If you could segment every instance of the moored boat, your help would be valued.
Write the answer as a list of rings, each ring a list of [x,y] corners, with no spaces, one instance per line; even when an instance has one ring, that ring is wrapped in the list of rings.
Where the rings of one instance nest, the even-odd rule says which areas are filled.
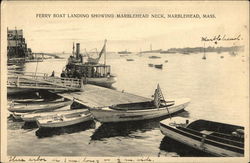
[[[166,119],[160,122],[160,128],[162,133],[168,137],[194,148],[216,156],[240,157],[244,157],[244,127],[235,125],[212,121],[200,119],[199,120],[195,120],[179,117],[174,117],[176,118]]]
[[[37,119],[36,122],[39,128],[49,128],[64,127],[73,125],[85,122],[92,120],[92,118],[91,114],[88,110],[84,110],[81,112],[79,112],[62,115],[57,115],[52,117],[40,118]]]
[[[131,58],[129,58],[125,60],[129,61],[133,61],[135,60]]]
[[[150,59],[157,59],[162,57],[156,56],[149,56]]]
[[[70,100],[66,100],[62,101],[57,101],[45,102],[33,103],[19,104],[15,103],[11,103],[8,109],[11,112],[22,113],[38,111],[48,111],[57,109],[71,104],[73,102]]]
[[[15,99],[14,102],[21,103],[25,103],[38,102],[42,102],[45,100],[43,99]]]
[[[153,67],[155,65],[153,64],[148,64],[149,67]]]
[[[62,71],[61,76],[62,77],[77,78],[81,79],[83,78],[86,83],[107,87],[111,87],[112,84],[116,82],[116,76],[113,74],[111,74],[111,66],[106,64],[106,39],[103,47],[98,56],[100,57],[96,58],[91,58],[89,54],[86,52],[87,53],[89,57],[87,62],[83,62],[83,55],[80,54],[80,45],[81,44],[77,43],[76,54],[74,51],[74,45],[73,48],[73,55],[69,57],[68,62],[64,70]],[[99,61],[103,53],[104,53],[105,57],[105,61],[104,64],[99,63]]]
[[[119,51],[118,54],[130,54],[132,53],[126,50],[124,51]]]
[[[11,114],[15,120],[22,120],[22,115],[28,114],[26,113],[20,113],[14,112]]]
[[[162,69],[163,68],[163,64],[158,64],[154,65],[155,68]]]
[[[41,118],[47,118],[51,117],[60,116],[68,114],[77,113],[82,113],[84,111],[88,111],[85,109],[74,109],[70,110],[69,109],[65,110],[56,111],[46,112],[38,112],[32,113],[21,115],[21,119],[26,122],[34,122],[38,119]]]
[[[175,113],[182,110],[189,104],[190,100],[186,98],[182,99],[178,99],[174,101],[165,101],[162,94],[159,85],[155,91],[154,98],[154,100],[150,101],[134,103],[120,104],[112,106],[100,108],[90,108],[90,111],[93,115],[95,119],[103,123],[114,122],[133,121],[150,119],[159,117]]]

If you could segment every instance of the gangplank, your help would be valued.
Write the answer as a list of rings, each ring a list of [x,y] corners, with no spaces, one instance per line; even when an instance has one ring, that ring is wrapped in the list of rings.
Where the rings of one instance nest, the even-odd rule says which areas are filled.
[[[44,73],[21,72],[19,72],[15,71],[9,71],[8,73],[8,77],[7,84],[8,94],[25,91],[38,90],[44,90],[65,91],[78,91],[83,90],[83,81],[80,79],[71,78],[67,78],[51,77]]]

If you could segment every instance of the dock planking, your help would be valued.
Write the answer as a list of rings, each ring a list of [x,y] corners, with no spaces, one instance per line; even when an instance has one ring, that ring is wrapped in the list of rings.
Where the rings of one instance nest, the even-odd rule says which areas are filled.
[[[82,92],[73,92],[59,93],[57,94],[65,98],[73,100],[73,99],[77,102],[88,107],[94,108],[101,107],[109,106],[118,104],[131,103],[140,102],[151,101],[152,99],[140,96],[125,92],[106,88],[98,86],[87,84],[88,85],[84,85],[84,91]]]

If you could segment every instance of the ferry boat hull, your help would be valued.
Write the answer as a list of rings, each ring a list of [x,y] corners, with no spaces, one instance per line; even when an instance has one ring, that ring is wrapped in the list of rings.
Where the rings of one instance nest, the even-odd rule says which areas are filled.
[[[87,78],[87,83],[90,84],[96,85],[109,88],[113,85],[112,84],[116,82],[116,77],[106,77],[102,78]]]

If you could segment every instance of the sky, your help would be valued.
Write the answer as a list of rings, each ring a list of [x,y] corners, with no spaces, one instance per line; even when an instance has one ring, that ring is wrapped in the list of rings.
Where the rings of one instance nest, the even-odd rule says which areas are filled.
[[[10,29],[23,29],[24,36],[29,47],[35,52],[72,52],[72,42],[80,42],[82,52],[85,48],[89,51],[95,48],[99,50],[102,48],[104,40],[107,39],[107,51],[121,51],[126,49],[132,51],[149,50],[151,44],[154,49],[161,49],[204,46],[201,37],[206,37],[210,38],[219,35],[225,35],[228,37],[235,37],[240,34],[242,37],[242,41],[234,42],[221,42],[216,45],[213,43],[206,43],[206,46],[224,46],[241,45],[245,43],[248,38],[249,31],[248,20],[248,2],[241,1],[237,2],[230,1],[228,2],[179,2],[175,1],[171,2],[152,2],[148,1],[144,2],[117,2],[113,1],[99,2],[73,2],[65,1],[59,2],[53,1],[39,2],[35,1],[29,2],[19,2],[15,1],[11,2],[6,2],[2,4],[3,20],[3,33],[7,33],[7,27]],[[199,19],[193,18],[70,18],[66,16],[65,18],[38,18],[36,14],[115,14],[163,14],[166,16],[169,14],[198,14],[202,16],[204,14],[214,14],[216,18],[203,18]]]

